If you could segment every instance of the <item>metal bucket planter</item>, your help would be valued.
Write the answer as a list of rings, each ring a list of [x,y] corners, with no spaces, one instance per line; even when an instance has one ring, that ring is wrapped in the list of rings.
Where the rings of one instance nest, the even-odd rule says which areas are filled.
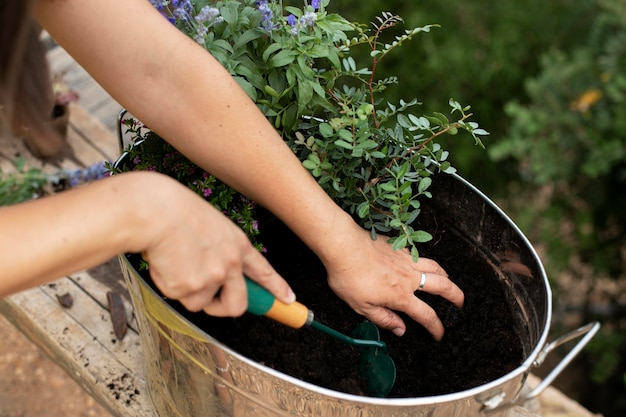
[[[414,417],[501,416],[506,414],[508,406],[518,404],[536,396],[548,386],[598,330],[599,324],[593,323],[576,330],[550,343],[546,343],[550,324],[552,307],[550,286],[539,258],[526,238],[509,218],[492,202],[473,186],[458,176],[441,174],[435,177],[432,188],[434,199],[425,203],[437,217],[437,223],[445,225],[455,237],[471,243],[498,277],[514,316],[525,358],[517,368],[494,380],[474,388],[448,394],[413,398],[391,398],[385,399],[357,396],[319,387],[257,363],[229,348],[185,318],[160,297],[140,275],[124,255],[120,256],[121,265],[132,297],[146,360],[147,375],[151,398],[161,417],[238,416],[270,417],[305,416]],[[580,337],[579,341],[538,387],[524,395],[520,394],[532,367],[541,364],[546,355],[559,345]],[[519,262],[511,262],[497,255],[514,252]]]

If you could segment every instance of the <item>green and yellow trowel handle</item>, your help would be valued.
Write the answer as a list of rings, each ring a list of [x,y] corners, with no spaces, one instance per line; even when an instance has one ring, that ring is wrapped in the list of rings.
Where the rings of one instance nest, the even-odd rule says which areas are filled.
[[[298,302],[287,304],[275,299],[272,294],[255,282],[246,277],[245,279],[248,293],[248,306],[247,311],[253,314],[270,318],[280,323],[295,329],[299,329],[311,325],[313,321],[314,315],[307,307]]]
[[[368,347],[375,347],[384,349],[386,352],[386,344],[380,340],[358,339],[347,336],[337,331],[314,320],[314,313],[304,305],[298,302],[287,304],[275,299],[272,294],[255,282],[246,277],[245,279],[248,293],[248,312],[260,316],[265,316],[292,328],[298,329],[310,326],[340,340],[353,345]]]

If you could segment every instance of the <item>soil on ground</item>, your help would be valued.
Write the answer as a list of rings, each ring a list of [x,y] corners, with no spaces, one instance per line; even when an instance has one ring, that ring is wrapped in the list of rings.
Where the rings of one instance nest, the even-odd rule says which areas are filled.
[[[0,315],[0,417],[112,417],[109,413],[88,394],[59,367],[49,359],[28,339]]]

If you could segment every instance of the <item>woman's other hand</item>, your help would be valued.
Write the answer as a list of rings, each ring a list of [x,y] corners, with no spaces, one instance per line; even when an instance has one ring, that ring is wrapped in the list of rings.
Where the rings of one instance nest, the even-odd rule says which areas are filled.
[[[371,239],[369,233],[362,229],[355,227],[354,233],[346,237],[335,256],[325,261],[330,287],[358,313],[364,316],[377,325],[388,330],[401,337],[406,330],[406,325],[396,312],[402,312],[425,327],[437,341],[444,336],[444,327],[434,310],[426,303],[414,295],[417,290],[442,296],[458,307],[462,307],[464,300],[464,293],[449,278],[445,270],[435,261],[422,257],[415,264],[407,250],[393,250],[386,237],[381,235],[375,240]]]

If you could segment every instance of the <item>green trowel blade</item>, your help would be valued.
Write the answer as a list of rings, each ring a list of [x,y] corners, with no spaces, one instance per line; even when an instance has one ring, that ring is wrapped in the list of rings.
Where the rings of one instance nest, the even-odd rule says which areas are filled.
[[[396,368],[392,358],[386,354],[386,348],[358,346],[360,352],[358,367],[359,374],[365,379],[367,394],[376,397],[386,397],[393,387],[396,377]],[[364,321],[355,328],[351,334],[352,337],[359,339],[380,340],[378,328],[372,323],[368,321]]]

